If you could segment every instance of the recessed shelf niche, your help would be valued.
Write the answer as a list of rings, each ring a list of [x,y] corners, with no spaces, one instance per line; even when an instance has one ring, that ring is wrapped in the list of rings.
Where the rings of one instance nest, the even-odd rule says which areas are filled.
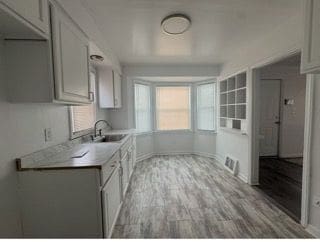
[[[246,132],[247,104],[247,78],[246,71],[242,73],[238,74],[227,79],[220,81],[220,127],[230,129],[242,131],[242,132]]]

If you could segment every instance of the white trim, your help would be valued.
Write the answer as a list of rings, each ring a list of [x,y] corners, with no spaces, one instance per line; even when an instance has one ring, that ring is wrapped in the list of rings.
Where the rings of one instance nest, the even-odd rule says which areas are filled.
[[[311,160],[311,153],[312,131],[313,108],[314,96],[314,81],[315,75],[307,75],[306,97],[305,110],[305,119],[304,142],[303,164],[302,187],[302,193],[301,216],[301,224],[305,227],[308,223],[309,218],[309,214],[310,186],[310,182]]]
[[[188,151],[170,151],[168,152],[154,152],[154,156],[161,155],[191,155],[195,153]]]
[[[219,162],[216,158],[216,155],[211,153],[203,152],[193,152],[193,155],[196,155],[208,158],[211,158],[217,160]]]
[[[139,162],[143,161],[144,160],[148,159],[154,156],[154,154],[153,153],[149,153],[147,154],[146,154],[136,157],[136,163]]]
[[[317,238],[320,238],[320,229],[317,228],[309,224],[308,226],[307,224],[306,231],[308,232],[312,235]]]
[[[242,173],[238,173],[236,177],[238,177],[242,182],[243,180],[243,182],[248,184],[248,177],[247,177],[243,174]]]

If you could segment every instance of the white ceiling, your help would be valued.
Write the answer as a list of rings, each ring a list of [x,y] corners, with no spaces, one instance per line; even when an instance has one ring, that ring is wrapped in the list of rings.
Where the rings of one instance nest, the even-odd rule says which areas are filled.
[[[226,52],[248,44],[252,38],[261,37],[264,33],[272,30],[276,26],[289,20],[291,16],[298,14],[301,9],[301,0],[75,0],[81,2],[95,20],[105,39],[119,59],[122,64],[223,64],[226,60]],[[170,36],[163,33],[160,26],[161,20],[167,15],[176,12],[181,12],[189,15],[192,20],[191,30],[180,36]]]

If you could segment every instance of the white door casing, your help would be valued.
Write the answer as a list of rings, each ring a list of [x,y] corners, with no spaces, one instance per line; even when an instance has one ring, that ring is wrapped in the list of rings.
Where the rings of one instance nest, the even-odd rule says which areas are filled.
[[[280,117],[280,110],[281,80],[261,80],[260,113],[260,156],[278,156],[279,137]]]

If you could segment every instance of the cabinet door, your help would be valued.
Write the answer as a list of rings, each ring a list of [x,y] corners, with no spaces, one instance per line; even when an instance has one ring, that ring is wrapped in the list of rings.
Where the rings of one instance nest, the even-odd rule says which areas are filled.
[[[121,163],[122,168],[123,172],[122,177],[122,192],[123,196],[125,195],[126,191],[129,181],[129,158],[128,153],[127,153],[122,160]]]
[[[49,35],[49,25],[48,16],[49,12],[48,5],[48,1],[46,0],[0,0],[3,3],[19,16],[26,20],[39,30],[44,33],[48,35]]]
[[[121,92],[121,77],[117,72],[113,71],[113,76],[114,92],[114,107],[116,108],[120,108],[122,107]]]
[[[100,108],[114,108],[114,94],[113,75],[113,70],[105,67],[104,68],[100,68],[98,73],[99,79],[99,104]]]
[[[301,73],[320,73],[320,0],[306,0],[305,17],[305,26],[304,24],[305,37],[303,47],[302,54]]]
[[[108,182],[105,186],[102,191],[103,200],[104,220],[104,237],[110,237],[115,223],[117,218],[121,203],[121,194],[119,168],[113,173],[113,174]]]
[[[52,38],[54,62],[55,92],[55,96],[58,101],[64,101],[78,103],[90,103],[89,86],[89,41],[85,35],[59,6],[55,5],[50,5],[50,9],[52,25]]]

